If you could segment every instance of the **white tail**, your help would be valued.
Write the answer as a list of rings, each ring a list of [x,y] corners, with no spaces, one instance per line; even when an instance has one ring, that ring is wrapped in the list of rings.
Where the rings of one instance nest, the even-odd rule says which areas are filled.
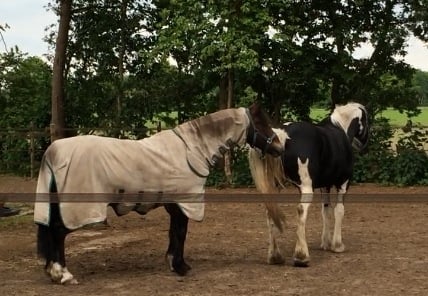
[[[250,149],[249,154],[249,164],[252,177],[258,191],[262,193],[278,193],[280,189],[279,185],[283,188],[286,181],[280,156],[275,158],[269,155],[261,156],[259,152],[254,149]],[[271,203],[265,203],[268,214],[278,229],[282,232],[285,221],[285,216],[276,203]],[[280,140],[283,145],[288,137],[284,131],[278,129],[274,129]]]

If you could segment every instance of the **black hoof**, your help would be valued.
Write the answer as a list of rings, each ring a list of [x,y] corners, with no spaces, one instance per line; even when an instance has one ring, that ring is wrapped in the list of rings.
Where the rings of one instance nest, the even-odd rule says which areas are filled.
[[[182,262],[182,263],[178,265],[173,267],[175,272],[180,276],[185,276],[190,269],[191,271],[191,266],[184,262]]]
[[[295,258],[294,257],[293,263],[294,261],[294,266],[297,267],[308,267],[309,265],[309,260],[303,260]]]

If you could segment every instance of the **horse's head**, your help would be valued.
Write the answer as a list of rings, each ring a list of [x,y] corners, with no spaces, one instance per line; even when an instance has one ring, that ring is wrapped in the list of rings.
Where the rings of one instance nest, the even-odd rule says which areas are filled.
[[[362,151],[367,146],[369,137],[369,122],[367,109],[362,105],[358,103],[349,103],[345,105],[336,106],[331,116],[332,121],[337,123],[343,128],[352,144],[353,147],[358,151]]]
[[[264,155],[266,153],[276,156],[280,156],[283,151],[283,146],[279,140],[278,137],[272,129],[270,124],[270,120],[258,103],[253,103],[247,110],[247,114],[250,121],[250,125],[247,131],[247,142],[251,147],[260,149]]]

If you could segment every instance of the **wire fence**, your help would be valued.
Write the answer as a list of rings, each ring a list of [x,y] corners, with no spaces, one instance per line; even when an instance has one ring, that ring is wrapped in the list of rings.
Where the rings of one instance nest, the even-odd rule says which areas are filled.
[[[32,124],[27,128],[0,128],[0,174],[17,174],[32,178],[37,177],[40,163],[44,152],[50,144],[50,127],[42,128],[34,128]],[[66,128],[65,132],[67,136],[80,135],[89,135],[110,136],[127,139],[139,139],[148,137],[166,128],[159,122],[156,127],[146,128],[124,128],[104,127]],[[400,127],[393,127],[394,131],[391,141],[391,150],[395,149],[398,139],[409,132]],[[428,126],[419,126],[412,128],[423,132],[428,136]],[[421,144],[426,153],[428,153],[428,140]]]
[[[32,124],[27,128],[0,128],[0,174],[18,174],[32,178],[36,177],[42,157],[44,152],[50,144],[51,132],[50,127],[42,128],[35,128]],[[64,129],[66,136],[85,135],[89,135],[108,136],[125,139],[132,139],[136,140],[148,137],[162,130],[162,124],[159,122],[156,127],[148,128],[125,128],[103,127],[68,128]]]

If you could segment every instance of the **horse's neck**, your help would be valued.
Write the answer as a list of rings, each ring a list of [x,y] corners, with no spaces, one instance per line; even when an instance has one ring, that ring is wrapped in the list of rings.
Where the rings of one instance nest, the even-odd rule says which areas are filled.
[[[343,130],[344,132],[347,136],[350,142],[354,138],[357,132],[355,128],[351,123],[353,122],[354,118],[347,117],[345,118],[336,113],[333,113],[329,118],[331,123],[336,126]]]
[[[177,134],[182,138],[190,150],[196,151],[210,161],[216,157],[221,157],[225,150],[228,150],[233,144],[241,145],[245,144],[246,136],[246,130],[249,124],[249,120],[244,108],[239,108],[235,109],[228,109],[216,112],[194,120],[190,121],[179,126],[174,129]]]

